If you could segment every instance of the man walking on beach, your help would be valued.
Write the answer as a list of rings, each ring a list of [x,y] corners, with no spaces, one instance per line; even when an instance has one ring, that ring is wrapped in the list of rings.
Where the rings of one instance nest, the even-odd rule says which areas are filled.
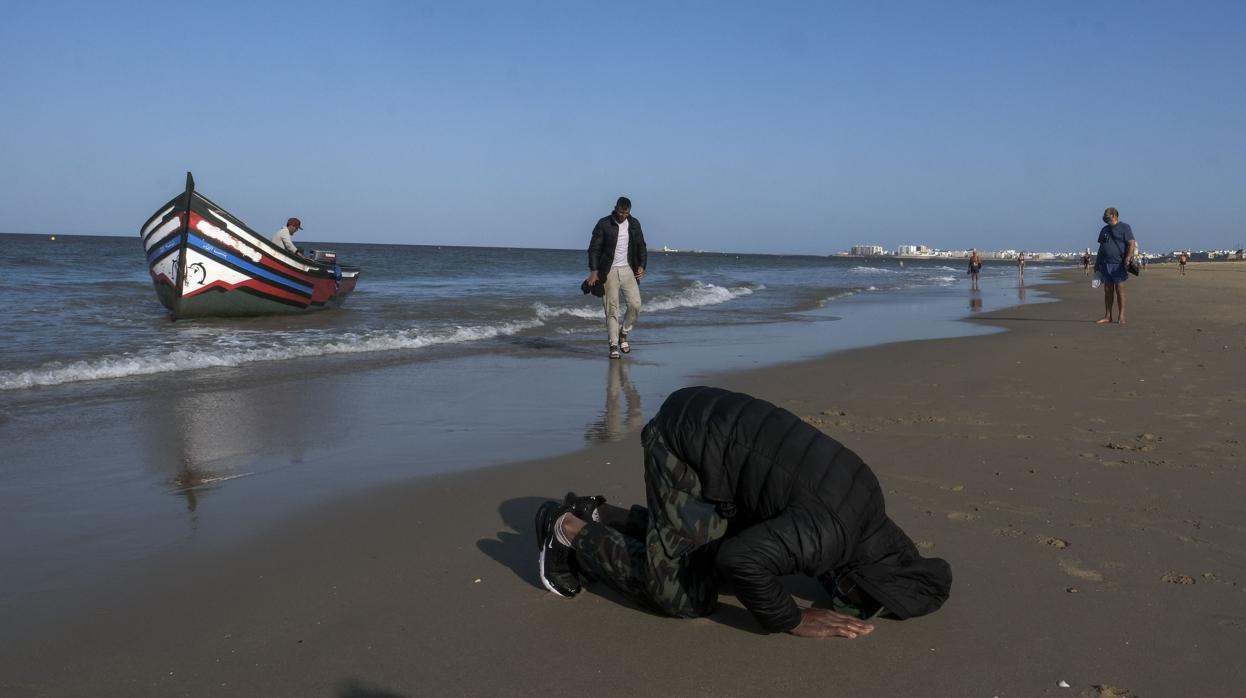
[[[628,336],[636,322],[641,304],[641,299],[638,282],[644,277],[647,260],[647,250],[640,222],[630,215],[632,204],[628,197],[619,197],[611,215],[601,218],[594,227],[588,249],[589,274],[585,282],[590,288],[600,282],[604,284],[603,302],[606,318],[610,358],[617,359],[624,353],[630,353],[631,348]],[[619,319],[619,295],[621,291],[627,303],[626,314],[621,325]]]
[[[701,617],[716,610],[719,578],[725,581],[766,630],[808,637],[856,637],[874,630],[866,620],[881,613],[900,619],[932,613],[947,599],[951,583],[950,567],[943,559],[922,557],[913,542],[885,513],[883,493],[875,476],[856,454],[785,409],[747,395],[710,387],[688,387],[672,393],[642,432],[647,507],[620,508],[605,503],[604,496],[578,497],[570,492],[563,502],[547,501],[536,514],[540,578],[548,590],[568,598],[580,592],[582,580],[597,580],[656,612],[677,617]],[[800,608],[779,580],[796,572],[818,579],[830,595],[831,608]]]

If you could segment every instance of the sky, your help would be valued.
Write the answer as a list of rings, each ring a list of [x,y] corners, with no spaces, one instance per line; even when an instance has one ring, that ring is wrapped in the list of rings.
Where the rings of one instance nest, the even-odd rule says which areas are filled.
[[[590,2],[343,2],[81,3],[9,1],[0,22],[0,232],[131,235],[194,174],[199,190],[265,235],[297,215],[306,226],[299,240],[560,248],[585,248],[592,226],[622,194],[631,198],[650,247],[828,255],[856,244],[922,244],[945,249],[1081,250],[1094,242],[1105,206],[1116,206],[1147,252],[1246,246],[1246,3],[1234,2]]]

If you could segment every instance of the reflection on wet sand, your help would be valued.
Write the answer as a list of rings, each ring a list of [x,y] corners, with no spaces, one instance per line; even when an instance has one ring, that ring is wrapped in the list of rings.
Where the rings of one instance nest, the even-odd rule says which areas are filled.
[[[1020,280],[1018,287],[1018,299],[1021,301],[1025,301],[1026,295],[1026,288],[1023,280]]]
[[[969,301],[969,310],[972,312],[978,312],[982,310],[983,304],[981,293],[978,289],[972,289]]]
[[[302,463],[308,437],[323,440],[334,427],[323,419],[323,403],[306,400],[299,391],[270,386],[266,389],[249,388],[208,391],[188,391],[160,397],[148,402],[141,421],[144,431],[144,460],[146,469],[159,477],[172,493],[184,497],[189,511],[195,513],[203,496],[219,483],[248,475],[263,467],[264,456],[275,452],[285,454],[282,459],[292,464]]]
[[[598,420],[590,424],[585,434],[586,441],[594,442],[615,441],[641,426],[642,415],[640,394],[631,381],[629,376],[630,360],[609,360],[607,374],[605,407]],[[622,409],[620,403],[620,392],[625,396],[626,408]]]

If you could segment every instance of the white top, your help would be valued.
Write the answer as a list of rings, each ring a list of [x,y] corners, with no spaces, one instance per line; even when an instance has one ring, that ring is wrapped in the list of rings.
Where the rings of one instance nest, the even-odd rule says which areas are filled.
[[[629,235],[629,230],[630,218],[619,224],[619,231],[617,239],[612,267],[624,267],[629,266],[628,257]]]
[[[284,227],[274,234],[272,240],[276,245],[289,252],[293,253],[297,253],[298,248],[293,242],[291,234],[288,227]]]

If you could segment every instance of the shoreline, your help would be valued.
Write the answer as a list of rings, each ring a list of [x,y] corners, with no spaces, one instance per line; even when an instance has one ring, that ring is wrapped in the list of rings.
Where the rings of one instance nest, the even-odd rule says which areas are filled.
[[[536,581],[531,516],[539,502],[574,488],[626,504],[640,499],[639,446],[631,437],[557,456],[388,485],[329,504],[235,547],[176,564],[137,565],[128,582],[98,595],[93,611],[67,624],[38,630],[0,665],[1,688],[36,695],[80,695],[105,687],[135,695],[380,695],[532,693],[548,687],[550,638],[566,639],[566,661],[595,670],[594,683],[603,694],[824,694],[829,683],[858,694],[1037,695],[1065,679],[1077,689],[1106,684],[1144,695],[1223,694],[1243,678],[1230,649],[1246,629],[1241,609],[1246,589],[1246,519],[1230,494],[1241,486],[1241,393],[1242,322],[1222,313],[1246,280],[1147,275],[1131,285],[1129,326],[1095,327],[1100,294],[1080,287],[1081,272],[1068,271],[1073,283],[1043,288],[1059,302],[1008,307],[974,320],[1013,331],[849,349],[816,359],[715,376],[712,383],[763,397],[806,418],[862,455],[883,481],[890,514],[928,553],[951,560],[956,579],[948,605],[928,618],[883,623],[868,640],[814,642],[785,636],[765,637],[732,596],[712,619],[680,621],[650,616],[591,590],[570,602],[545,593]],[[662,662],[690,645],[714,671],[707,676]],[[1113,357],[1111,373],[1092,372],[1102,355]],[[807,585],[793,584],[799,599],[818,601]]]
[[[690,383],[690,375],[736,371],[815,358],[835,350],[921,337],[962,336],[997,330],[961,321],[974,311],[1028,301],[1012,280],[968,296],[964,284],[936,288],[920,286],[838,296],[824,306],[786,315],[764,324],[658,326],[641,332],[639,350],[621,362],[588,352],[583,338],[503,338],[444,358],[374,357],[363,360],[322,357],[250,367],[229,367],[93,384],[30,389],[30,394],[0,394],[0,439],[8,442],[7,487],[0,490],[0,556],[10,571],[0,579],[0,629],[11,606],[62,605],[54,600],[99,584],[148,558],[171,559],[237,543],[341,497],[423,476],[574,452],[591,443],[616,440],[641,424],[675,386]],[[1044,299],[1039,284],[1031,284],[1028,303]],[[73,438],[64,438],[66,424],[73,424]]]

